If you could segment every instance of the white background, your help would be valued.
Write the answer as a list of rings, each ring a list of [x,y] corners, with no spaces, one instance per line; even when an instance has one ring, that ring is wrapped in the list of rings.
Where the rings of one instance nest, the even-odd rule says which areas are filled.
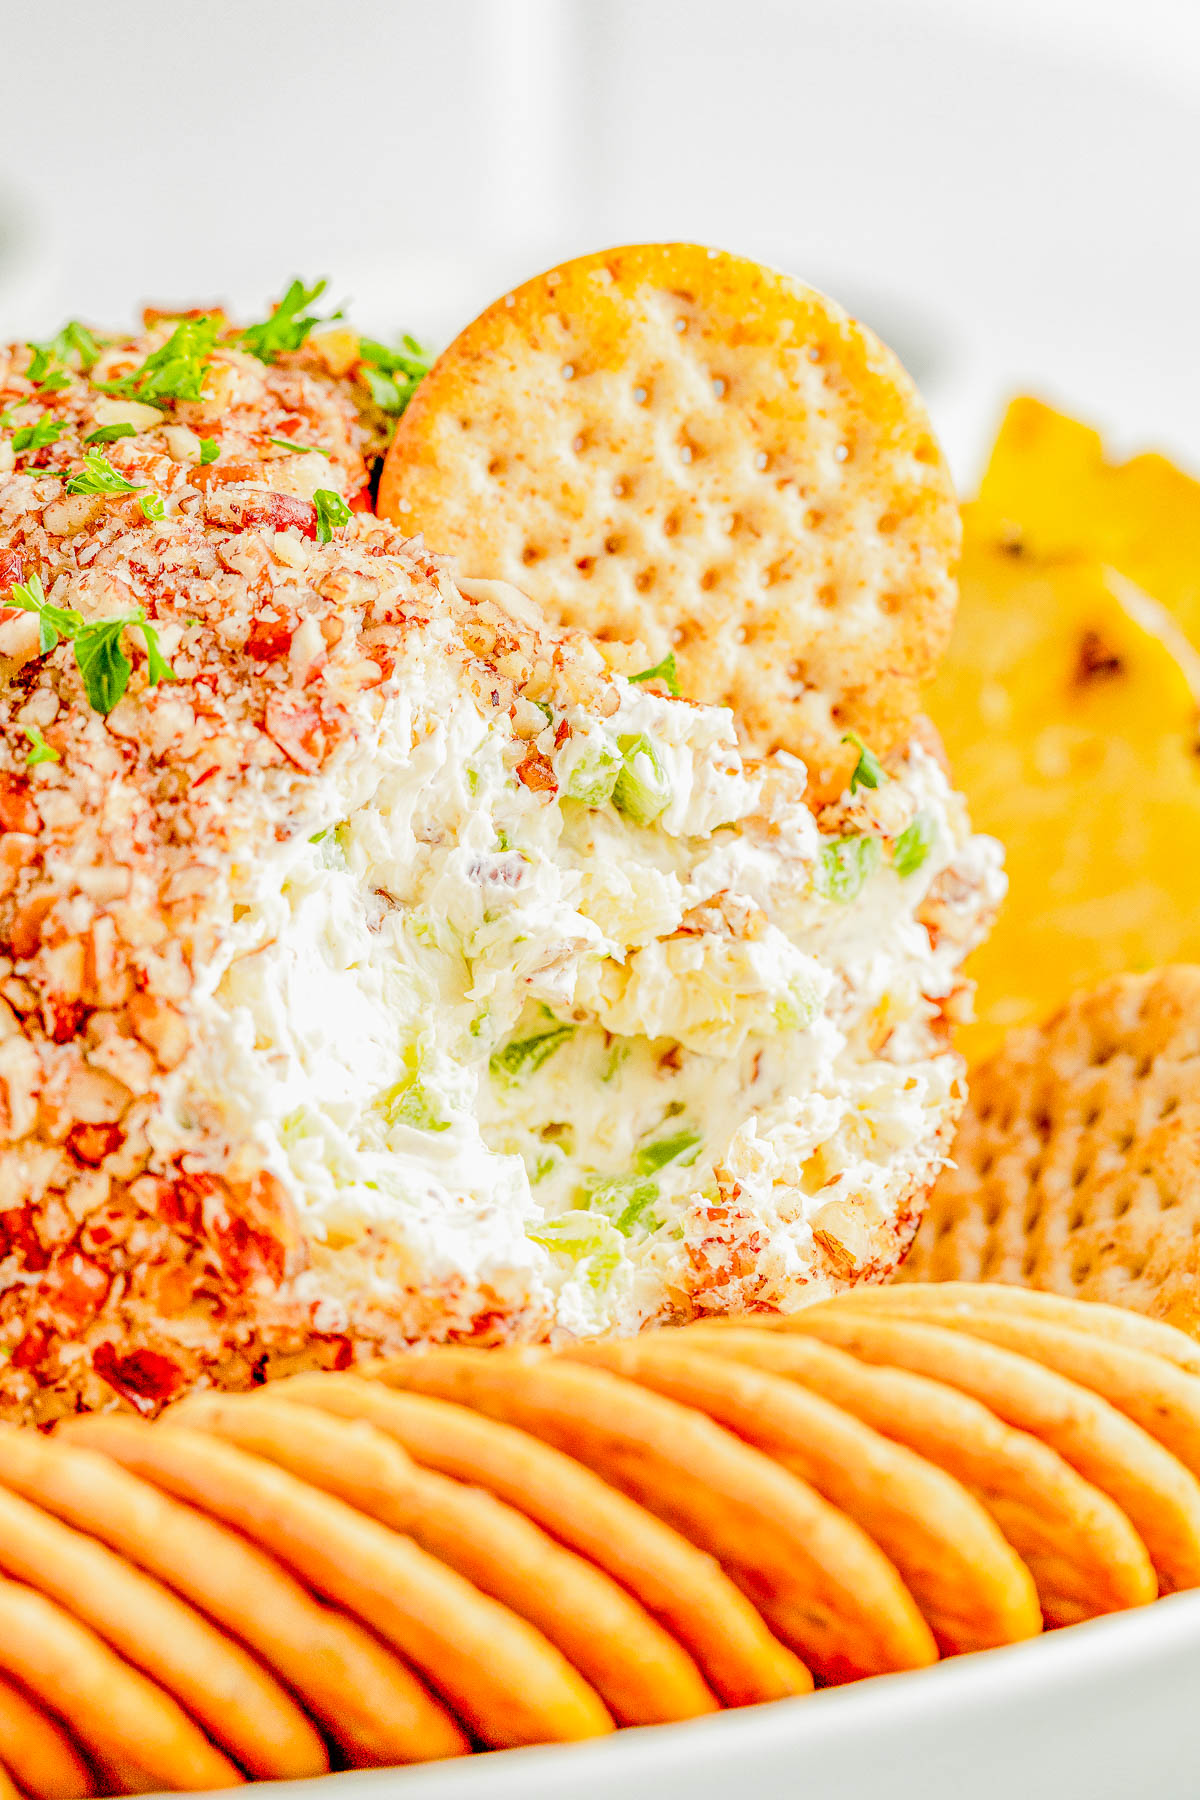
[[[0,0],[0,91],[4,96],[0,225],[0,328],[43,332],[68,311],[118,321],[143,299],[254,301],[297,273],[328,273],[372,325],[447,332],[506,283],[570,250],[641,237],[691,236],[768,256],[827,287],[890,336],[924,382],[959,467],[968,477],[1005,393],[1026,385],[1083,409],[1126,446],[1156,441],[1200,466],[1200,0],[436,0]]]

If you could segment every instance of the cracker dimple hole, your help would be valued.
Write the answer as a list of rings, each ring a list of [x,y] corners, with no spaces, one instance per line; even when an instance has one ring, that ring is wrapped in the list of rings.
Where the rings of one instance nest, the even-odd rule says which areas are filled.
[[[885,512],[878,518],[876,528],[878,533],[883,536],[888,536],[896,530],[900,521],[898,515],[892,512]]]
[[[887,616],[893,616],[901,610],[903,603],[902,597],[894,592],[886,591],[879,596],[878,604],[880,612]]]
[[[809,361],[814,364],[821,363],[823,351],[819,345],[814,344],[809,346],[806,353]]]
[[[653,587],[657,573],[656,569],[652,566],[639,571],[635,577],[635,587],[639,593],[646,593]]]
[[[849,446],[843,443],[839,443],[834,446],[833,454],[834,460],[840,463],[844,463],[848,461],[850,453]]]
[[[723,399],[727,391],[727,383],[724,377],[718,376],[714,376],[711,381],[711,386],[714,397],[718,399]]]
[[[1180,1103],[1180,1096],[1176,1093],[1165,1097],[1160,1107],[1159,1116],[1160,1120],[1166,1119],[1178,1110]]]
[[[637,384],[633,389],[632,397],[636,405],[645,405],[648,399],[648,389],[645,385]]]
[[[576,455],[580,455],[587,447],[587,439],[585,433],[578,433],[572,442],[572,450]]]
[[[719,572],[712,567],[703,572],[700,578],[699,585],[703,591],[709,592],[717,585],[719,578]]]
[[[531,567],[541,560],[545,552],[541,547],[527,542],[522,552],[522,562],[527,567]]]
[[[604,541],[604,551],[610,555],[616,555],[620,553],[625,542],[620,535],[614,533],[607,536]]]
[[[612,486],[612,493],[615,498],[626,498],[633,492],[634,480],[629,476],[623,476],[615,479]]]
[[[674,321],[674,329],[678,335],[685,333],[688,327],[688,322],[686,318],[682,317],[677,317]]]
[[[820,605],[829,609],[836,607],[837,603],[837,590],[833,584],[825,583],[820,586],[817,591],[817,599]]]
[[[1084,1221],[1084,1209],[1077,1201],[1071,1208],[1068,1214],[1067,1223],[1068,1232],[1075,1233],[1082,1228]]]
[[[806,530],[816,531],[824,524],[825,516],[819,509],[811,508],[805,512],[803,523]]]
[[[669,538],[676,536],[680,530],[682,519],[679,511],[673,510],[664,519],[662,527],[663,535]]]
[[[680,445],[679,452],[680,458],[685,464],[689,464],[693,461],[694,455],[694,451],[692,445],[686,442]]]
[[[755,453],[753,460],[753,465],[756,471],[760,472],[765,472],[769,468],[770,459],[767,452],[761,450]]]
[[[576,560],[576,568],[585,578],[590,577],[594,569],[595,559],[594,557],[586,555]]]
[[[571,381],[575,376],[576,372],[576,368],[574,364],[570,362],[565,362],[561,367],[560,372],[561,376],[564,381]]]

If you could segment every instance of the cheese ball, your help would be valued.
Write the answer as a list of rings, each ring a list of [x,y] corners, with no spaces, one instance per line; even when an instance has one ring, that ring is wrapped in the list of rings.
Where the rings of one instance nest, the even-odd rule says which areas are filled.
[[[376,427],[344,366],[332,374],[319,339],[264,361],[232,330],[164,320],[115,343],[61,336],[41,367],[27,344],[0,353],[0,1412],[33,1421],[124,1403],[148,1414],[197,1383],[231,1388],[427,1341],[554,1341],[733,1311],[787,1311],[893,1269],[912,1237],[962,1104],[962,1069],[948,1030],[967,1002],[960,962],[983,934],[1002,889],[997,846],[975,837],[935,755],[915,741],[879,765],[864,749],[851,791],[813,811],[797,759],[744,757],[729,712],[671,695],[671,672],[616,671],[587,637],[553,628],[515,588],[457,581],[431,549],[362,511]]]

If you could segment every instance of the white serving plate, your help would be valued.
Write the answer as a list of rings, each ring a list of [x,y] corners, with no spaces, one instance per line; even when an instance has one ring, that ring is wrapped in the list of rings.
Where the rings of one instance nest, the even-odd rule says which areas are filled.
[[[1141,1800],[1195,1800],[1200,1793],[1200,1593],[1190,1593],[1133,1612],[1055,1633],[1024,1645],[947,1662],[934,1668],[681,1725],[630,1730],[589,1744],[504,1752],[419,1768],[349,1773],[279,1787],[289,1800],[556,1800],[802,1800]]]

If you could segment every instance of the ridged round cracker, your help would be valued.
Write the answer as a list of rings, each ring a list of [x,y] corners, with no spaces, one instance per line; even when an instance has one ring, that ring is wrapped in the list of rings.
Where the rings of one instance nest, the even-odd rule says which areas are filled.
[[[839,1295],[840,1304],[865,1305],[870,1309],[924,1317],[953,1326],[957,1319],[970,1317],[1024,1319],[1066,1327],[1160,1357],[1191,1374],[1200,1376],[1200,1345],[1180,1329],[1118,1306],[997,1282],[913,1282],[881,1286],[858,1286]]]
[[[801,1477],[862,1527],[896,1566],[923,1613],[944,1656],[1028,1639],[1042,1630],[1036,1588],[1027,1569],[979,1502],[945,1472],[801,1386],[721,1355],[728,1337],[707,1343],[673,1331],[617,1343],[592,1343],[573,1348],[568,1354],[613,1370],[688,1406],[694,1406]]]
[[[251,1649],[291,1687],[343,1751],[351,1767],[384,1766],[463,1754],[471,1747],[458,1726],[401,1661],[357,1623],[316,1602],[280,1564],[238,1534],[135,1477],[109,1459],[63,1439],[64,1426],[54,1439],[7,1427],[0,1431],[0,1483],[92,1536],[159,1577]]]
[[[365,1419],[400,1442],[418,1463],[488,1490],[536,1522],[553,1537],[603,1569],[689,1650],[713,1689],[728,1706],[750,1705],[810,1691],[813,1683],[805,1666],[773,1637],[756,1611],[711,1557],[580,1464],[528,1434],[456,1404],[387,1386],[394,1364],[364,1364],[369,1380],[353,1374],[304,1374],[275,1385],[289,1397],[344,1417]]]
[[[86,1800],[100,1791],[95,1776],[61,1724],[17,1686],[0,1679],[0,1762],[31,1800]]]
[[[268,1463],[204,1433],[166,1422],[153,1425],[117,1415],[93,1415],[72,1420],[71,1433],[141,1475],[265,1544],[325,1598],[350,1611],[410,1659],[479,1740],[491,1747],[575,1740],[611,1732],[613,1721],[597,1695],[541,1634],[403,1537]]]
[[[818,785],[839,787],[853,762],[840,740],[851,728],[885,751],[911,734],[920,689],[949,641],[960,525],[951,480],[914,385],[890,351],[832,302],[796,280],[741,257],[691,244],[645,244],[583,256],[544,273],[492,304],[438,359],[401,420],[382,475],[379,513],[458,558],[463,575],[511,580],[554,617],[600,636],[644,643],[651,663],[674,651],[685,696],[732,706],[748,742],[759,751],[780,746],[802,755]]]
[[[1116,1504],[1076,1473],[1058,1454],[1032,1436],[1002,1423],[990,1410],[942,1381],[862,1361],[818,1336],[798,1330],[731,1331],[729,1354],[800,1382],[944,1469],[977,1496],[1034,1575],[1046,1624],[1059,1626],[1152,1600],[1158,1590],[1146,1548]],[[805,1314],[788,1321],[799,1325]]]
[[[329,1759],[322,1739],[297,1705],[258,1662],[179,1597],[103,1545],[0,1486],[0,1572],[34,1587],[54,1600],[178,1700],[188,1714],[253,1777],[287,1780],[329,1772]]]
[[[28,1587],[0,1577],[0,1668],[52,1709],[69,1711],[75,1737],[104,1760],[133,1763],[160,1787],[192,1791],[240,1785],[242,1779],[234,1765],[219,1752],[171,1697],[112,1651],[102,1639],[45,1596]]]
[[[868,1536],[805,1483],[703,1416],[601,1369],[557,1359],[547,1352],[439,1348],[410,1354],[388,1367],[390,1383],[459,1402],[535,1434],[591,1468],[716,1557],[777,1633],[827,1683],[928,1664],[937,1657],[933,1637],[897,1571]]]
[[[954,1331],[1010,1349],[1100,1396],[1168,1450],[1195,1478],[1200,1476],[1200,1379],[1151,1353],[1096,1337],[1077,1329],[1043,1321],[984,1316],[957,1320]]]
[[[1123,975],[1077,997],[1043,1026],[1022,1030],[974,1072],[953,1152],[954,1163],[940,1175],[901,1280],[997,1280],[1140,1310],[1200,1337],[1200,967],[1176,964],[1145,975]]]
[[[1122,1509],[1147,1547],[1163,1592],[1200,1586],[1200,1485],[1194,1472],[1162,1442],[1163,1431],[1145,1428],[1162,1387],[1153,1383],[1159,1362],[1133,1371],[1143,1398],[1143,1421],[1135,1422],[1115,1400],[1111,1405],[1102,1381],[1081,1382],[1077,1371],[1098,1360],[1089,1356],[1090,1340],[1075,1333],[1074,1358],[1043,1356],[1037,1333],[1063,1330],[1026,1321],[980,1320],[977,1330],[959,1320],[954,1327],[856,1306],[822,1309],[812,1328],[823,1337],[863,1359],[935,1378],[972,1396],[1008,1424],[1037,1436]],[[1195,1380],[1171,1368],[1167,1377],[1196,1385]],[[1169,1436],[1172,1410],[1167,1406],[1164,1428]]]
[[[355,1506],[394,1530],[409,1534],[420,1546],[537,1627],[594,1686],[620,1724],[650,1724],[699,1716],[717,1710],[717,1703],[689,1655],[625,1591],[593,1565],[558,1544],[528,1518],[487,1492],[418,1466],[394,1439],[371,1425],[304,1408],[268,1387],[251,1396],[196,1394],[172,1415],[194,1429],[209,1430]]]

